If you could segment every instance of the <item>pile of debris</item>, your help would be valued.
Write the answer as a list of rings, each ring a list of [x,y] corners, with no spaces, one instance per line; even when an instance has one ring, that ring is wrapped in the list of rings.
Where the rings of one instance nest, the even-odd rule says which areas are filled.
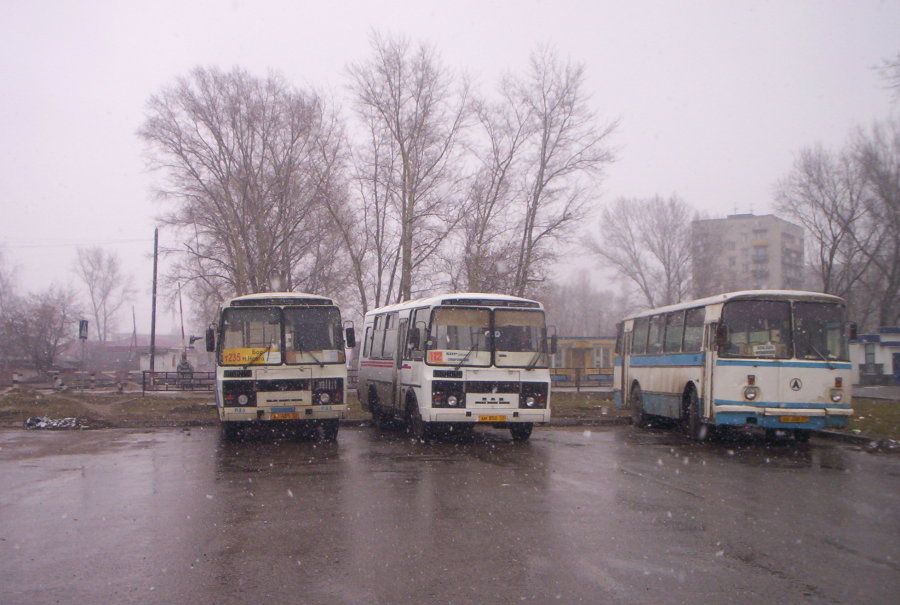
[[[46,416],[42,417],[30,417],[25,422],[25,427],[29,429],[76,429],[87,428],[81,419],[72,417],[57,419],[52,419],[49,417]]]

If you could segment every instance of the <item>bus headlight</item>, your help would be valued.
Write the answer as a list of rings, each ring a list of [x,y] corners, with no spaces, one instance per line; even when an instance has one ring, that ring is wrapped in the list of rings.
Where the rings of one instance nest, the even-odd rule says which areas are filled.
[[[839,403],[843,398],[843,391],[839,389],[832,389],[830,395],[831,401],[835,403]]]
[[[449,395],[446,400],[447,405],[451,407],[454,407],[458,405],[459,401],[456,395]]]
[[[744,388],[743,393],[744,398],[749,401],[753,401],[757,399],[759,395],[759,388],[754,386],[748,386]]]
[[[537,402],[535,397],[533,396],[527,396],[525,399],[525,405],[528,407],[533,407],[535,406]]]
[[[249,397],[245,394],[241,394],[237,397],[237,401],[241,406],[245,406],[247,405],[249,401]]]
[[[324,405],[330,403],[331,399],[331,397],[329,393],[325,392],[320,392],[319,395],[318,400],[319,398],[319,403]]]

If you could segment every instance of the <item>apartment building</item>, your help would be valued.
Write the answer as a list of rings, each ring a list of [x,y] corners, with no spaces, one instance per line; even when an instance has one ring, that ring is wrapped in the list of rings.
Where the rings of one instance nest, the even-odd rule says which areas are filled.
[[[720,219],[705,219],[692,222],[692,273],[695,297],[702,297],[728,291],[752,289],[802,289],[804,281],[803,274],[803,231],[801,227],[772,215],[736,214]]]

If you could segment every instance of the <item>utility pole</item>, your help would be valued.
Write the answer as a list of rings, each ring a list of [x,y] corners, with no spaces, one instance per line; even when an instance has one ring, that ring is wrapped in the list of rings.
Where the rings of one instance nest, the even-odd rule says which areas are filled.
[[[151,381],[152,379],[152,374],[155,370],[155,346],[156,324],[157,292],[157,278],[158,256],[158,228],[155,228],[154,233],[153,277],[152,284],[152,301],[151,324],[150,347],[150,363]]]

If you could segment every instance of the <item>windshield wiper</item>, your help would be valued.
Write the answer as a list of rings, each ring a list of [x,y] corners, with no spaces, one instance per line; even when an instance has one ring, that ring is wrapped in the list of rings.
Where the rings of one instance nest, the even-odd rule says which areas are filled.
[[[478,349],[478,341],[476,340],[475,342],[458,364],[454,367],[454,371],[458,371],[463,364],[467,361],[472,352]]]
[[[265,355],[270,352],[273,344],[273,338],[268,345],[248,361],[246,365],[244,365],[244,370],[248,369],[250,365],[257,363]]]
[[[807,344],[810,349],[819,356],[820,359],[824,361],[829,369],[834,369],[829,359],[824,355],[814,346],[810,340]]]
[[[311,351],[304,351],[304,350],[298,339],[298,344],[297,342],[296,350],[300,353],[307,353],[320,367],[324,367],[324,363],[317,358]]]
[[[542,351],[536,351],[532,358],[526,366],[526,370],[530,371],[534,369],[540,359],[540,358],[543,353]]]

